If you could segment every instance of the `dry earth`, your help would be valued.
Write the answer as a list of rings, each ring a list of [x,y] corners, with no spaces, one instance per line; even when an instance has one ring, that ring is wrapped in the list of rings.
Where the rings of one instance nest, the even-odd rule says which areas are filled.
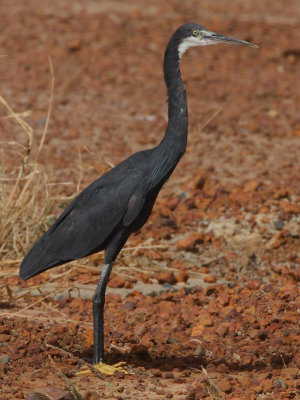
[[[299,25],[300,5],[298,1],[171,1],[99,1],[29,0],[0,3],[0,94],[34,129],[36,139],[31,150],[35,154],[47,118],[50,77],[48,55],[53,62],[55,81],[53,110],[39,162],[40,171],[48,177],[50,197],[60,199],[52,212],[58,214],[65,203],[61,199],[72,194],[133,152],[157,144],[165,130],[167,112],[161,64],[164,48],[171,33],[181,22],[196,21],[213,30],[257,43],[259,50],[226,46],[191,49],[182,61],[182,72],[188,93],[190,128],[187,152],[160,196],[151,218],[142,231],[130,239],[113,270],[105,311],[106,352],[109,363],[124,360],[134,375],[119,374],[103,379],[95,375],[78,377],[73,374],[92,354],[91,296],[96,284],[103,259],[102,254],[45,273],[27,282],[20,282],[18,275],[19,261],[30,245],[24,232],[26,245],[12,249],[1,243],[0,312],[0,399],[72,399],[70,381],[84,399],[271,399],[296,399],[300,389],[299,316],[300,168],[300,75],[300,37]],[[7,176],[13,177],[22,159],[22,150],[15,143],[26,145],[26,135],[13,118],[7,118],[7,110],[1,105],[0,129],[1,139],[0,157],[1,186]],[[54,388],[62,390],[62,394],[54,394]]]

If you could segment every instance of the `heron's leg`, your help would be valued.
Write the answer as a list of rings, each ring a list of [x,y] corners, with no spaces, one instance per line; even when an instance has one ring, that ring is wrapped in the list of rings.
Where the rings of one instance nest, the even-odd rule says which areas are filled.
[[[104,309],[106,288],[111,271],[115,260],[120,251],[125,243],[127,238],[121,230],[114,238],[106,249],[105,259],[105,263],[102,269],[101,275],[93,298],[93,308],[94,330],[94,342],[93,359],[94,369],[106,375],[112,375],[117,371],[122,371],[127,374],[128,372],[121,367],[126,362],[121,362],[111,366],[104,363],[104,328],[103,330],[104,322],[103,313]],[[78,375],[89,374],[92,371],[88,371],[81,371],[76,374]]]
[[[101,361],[104,362],[104,319],[103,319],[105,300],[105,294],[108,281],[113,266],[113,262],[108,263],[104,265],[102,269],[101,276],[97,285],[95,293],[93,297],[93,313],[94,335],[93,363],[93,364],[97,364]]]
[[[108,281],[114,262],[109,262],[111,263],[104,264],[101,274],[95,293],[93,297],[93,310],[94,332],[94,340],[93,359],[94,369],[105,375],[113,375],[117,371],[121,371],[127,374],[129,373],[121,367],[125,364],[127,362],[120,362],[114,365],[108,365],[104,363],[104,317],[103,319],[105,300],[105,294]],[[90,374],[91,370],[84,367],[84,368],[75,375],[83,375]]]

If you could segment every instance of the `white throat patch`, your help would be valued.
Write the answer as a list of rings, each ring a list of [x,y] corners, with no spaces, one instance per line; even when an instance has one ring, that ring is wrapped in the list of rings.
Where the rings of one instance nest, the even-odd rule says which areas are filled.
[[[191,37],[193,36],[186,38],[180,43],[180,44],[178,48],[179,59],[181,59],[182,56],[186,51],[188,49],[191,47],[198,46],[200,45],[200,40],[195,37]]]
[[[200,39],[196,37],[191,36],[189,37],[188,37],[181,42],[178,48],[178,53],[180,61],[182,56],[186,51],[186,50],[190,48],[190,47],[199,46],[204,46],[217,43],[216,41],[212,40],[208,39],[210,38],[204,39],[202,38]]]

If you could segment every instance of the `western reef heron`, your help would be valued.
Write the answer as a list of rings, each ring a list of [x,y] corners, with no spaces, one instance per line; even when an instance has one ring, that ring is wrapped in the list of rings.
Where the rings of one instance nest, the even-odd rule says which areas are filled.
[[[185,87],[181,78],[180,65],[182,56],[187,49],[193,46],[202,46],[220,43],[227,43],[254,47],[258,47],[249,42],[217,34],[200,25],[193,23],[189,23],[179,27],[172,35],[166,48],[164,58],[164,77],[167,88],[168,102],[168,123],[164,137],[156,147],[135,153],[110,170],[88,186],[75,198],[43,236],[35,243],[22,262],[20,270],[20,278],[25,280],[53,267],[105,250],[105,259],[100,278],[93,299],[94,346],[93,351],[93,363],[101,366],[104,362],[104,346],[103,315],[106,287],[115,260],[130,235],[143,227],[151,212],[159,191],[168,179],[185,151],[187,142],[188,126],[188,114]]]

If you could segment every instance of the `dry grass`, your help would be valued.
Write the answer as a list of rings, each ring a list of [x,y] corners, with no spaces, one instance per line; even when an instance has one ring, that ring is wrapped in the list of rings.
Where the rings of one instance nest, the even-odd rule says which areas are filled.
[[[46,174],[39,163],[39,157],[44,144],[51,112],[53,99],[54,81],[53,67],[50,58],[49,60],[51,79],[51,83],[50,98],[47,117],[40,142],[34,143],[36,141],[33,130],[24,120],[28,113],[19,114],[14,111],[3,97],[0,95],[0,101],[5,108],[8,114],[1,119],[13,119],[23,131],[26,138],[25,144],[20,144],[13,140],[4,144],[12,146],[15,151],[16,155],[21,153],[21,160],[13,171],[8,170],[7,166],[0,164],[0,251],[1,257],[0,266],[11,267],[18,263],[29,246],[50,223],[52,204],[50,198],[48,178]],[[37,150],[33,152],[33,144],[37,145]]]
[[[1,121],[9,121],[19,135],[19,129],[24,137],[20,140],[12,138],[5,142],[0,142],[2,154],[7,147],[12,153],[15,160],[15,165],[6,165],[0,157],[0,278],[6,279],[17,275],[21,260],[30,247],[47,229],[55,219],[54,213],[57,203],[63,203],[71,198],[59,196],[59,198],[54,195],[56,189],[39,159],[44,145],[52,108],[55,81],[52,63],[49,58],[50,74],[50,97],[46,121],[40,139],[37,138],[33,129],[25,120],[31,115],[31,110],[20,113],[16,112],[0,94],[1,113],[0,117]],[[27,308],[32,308],[36,304],[29,298],[36,289],[44,296],[43,284],[31,287],[20,295],[16,294],[5,279],[5,283],[0,284],[1,293],[4,297],[4,301],[15,302],[20,298],[29,300],[30,306],[21,309],[16,315],[7,313],[6,317],[26,317]],[[122,260],[127,259],[131,260],[131,253],[136,261],[139,250],[158,248],[168,248],[168,245],[155,245],[145,242],[135,247],[127,246],[122,251]],[[99,274],[99,269],[93,265],[87,265],[88,260],[81,262],[73,262],[67,272],[75,269]],[[75,290],[66,277],[63,286],[60,277],[53,278],[59,282],[60,291]],[[74,185],[74,193],[79,193],[82,176],[82,171],[81,153],[79,153],[80,166],[78,180]],[[110,168],[114,166],[105,159],[105,162]],[[58,185],[69,184],[61,181]],[[37,303],[41,303],[47,296]]]
[[[226,400],[225,396],[224,394],[213,380],[208,374],[205,368],[202,365],[202,371],[204,378],[204,383],[208,392],[209,395],[212,400]]]
[[[0,276],[10,276],[14,274],[22,258],[31,245],[50,225],[54,220],[53,209],[58,202],[63,203],[71,198],[61,197],[57,198],[53,195],[54,187],[39,160],[44,144],[52,108],[54,87],[54,76],[52,63],[49,59],[51,77],[50,82],[50,98],[46,121],[39,144],[36,138],[33,129],[25,120],[32,113],[28,111],[21,113],[15,112],[5,99],[0,94],[0,101],[8,115],[0,116],[2,120],[12,119],[19,127],[24,134],[26,140],[21,143],[13,139],[6,142],[0,142],[3,152],[5,146],[10,148],[17,161],[12,170],[0,160]],[[80,167],[78,181],[74,185],[74,192],[79,193],[82,176],[82,170],[81,153],[79,153],[79,163]],[[141,245],[137,247],[127,247],[122,251],[135,253],[140,249],[146,248],[167,247],[165,246],[145,246]],[[105,163],[111,168],[113,165],[105,159]],[[60,182],[61,186],[70,182]],[[81,266],[87,268],[86,264]]]

